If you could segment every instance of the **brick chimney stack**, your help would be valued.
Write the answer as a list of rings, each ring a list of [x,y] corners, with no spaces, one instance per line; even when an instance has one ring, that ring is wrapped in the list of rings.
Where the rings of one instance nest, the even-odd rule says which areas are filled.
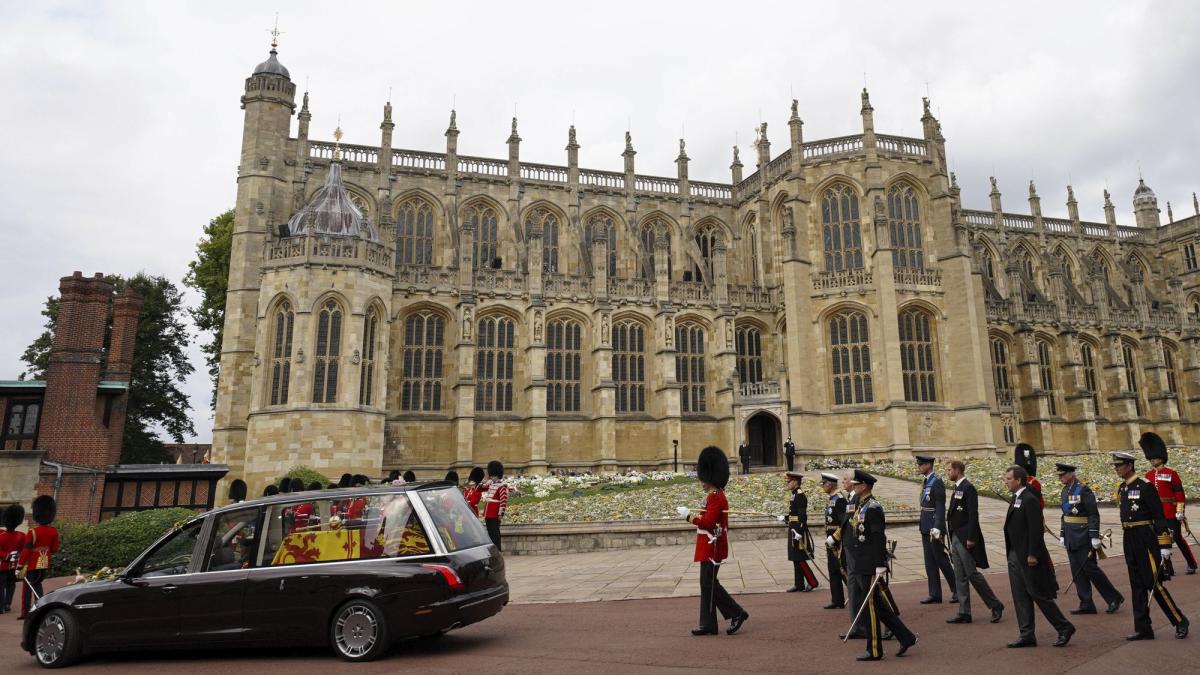
[[[43,429],[39,436],[39,444],[51,450],[49,460],[73,462],[78,459],[71,450],[76,432],[94,427],[94,412],[100,377],[109,302],[113,287],[98,273],[89,279],[77,271],[71,276],[61,278],[59,307],[46,377],[47,387],[44,407],[73,413],[58,417],[58,423]]]
[[[108,354],[107,366],[104,379],[110,381],[130,382],[132,362],[139,318],[142,309],[143,301],[133,290],[128,287],[113,300],[113,321]]]

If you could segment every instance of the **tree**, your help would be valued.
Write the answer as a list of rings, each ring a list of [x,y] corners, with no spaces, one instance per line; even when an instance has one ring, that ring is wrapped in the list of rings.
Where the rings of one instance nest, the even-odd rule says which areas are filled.
[[[215,409],[217,385],[223,336],[225,309],[234,223],[233,209],[216,216],[205,228],[203,236],[197,244],[197,258],[189,263],[189,270],[184,279],[184,284],[198,291],[201,296],[200,306],[188,310],[197,328],[212,334],[211,339],[202,345],[213,387],[211,404]]]
[[[185,355],[190,340],[184,317],[183,299],[179,289],[167,278],[140,273],[128,280],[116,275],[106,277],[118,294],[129,286],[143,299],[143,308],[139,320],[134,351],[121,463],[153,463],[171,461],[155,430],[161,431],[178,443],[195,432],[189,413],[191,405],[179,385],[195,370]],[[21,377],[45,378],[59,305],[57,297],[47,298],[42,314],[47,318],[44,332],[29,345],[22,357],[28,367]],[[111,335],[112,317],[110,311],[106,333],[106,346]]]

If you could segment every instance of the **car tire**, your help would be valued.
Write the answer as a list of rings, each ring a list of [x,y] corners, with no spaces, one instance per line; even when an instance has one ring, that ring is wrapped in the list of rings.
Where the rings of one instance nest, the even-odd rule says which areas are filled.
[[[389,639],[384,613],[374,602],[359,598],[348,601],[336,610],[330,624],[330,643],[339,657],[346,661],[357,662],[371,661],[380,657],[388,649]]]
[[[40,666],[47,668],[59,668],[71,665],[78,660],[82,651],[83,638],[77,620],[71,612],[65,609],[56,609],[49,612],[41,619],[34,637],[34,654]]]

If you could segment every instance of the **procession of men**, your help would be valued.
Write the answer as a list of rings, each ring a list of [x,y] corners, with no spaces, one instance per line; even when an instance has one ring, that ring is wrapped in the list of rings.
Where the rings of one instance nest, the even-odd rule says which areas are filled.
[[[1014,462],[1002,477],[1010,496],[1002,525],[1005,559],[1017,635],[1007,648],[1038,647],[1037,614],[1041,614],[1054,631],[1053,647],[1067,647],[1079,627],[1066,616],[1117,614],[1129,602],[1135,630],[1124,639],[1134,641],[1155,639],[1149,601],[1152,596],[1179,639],[1188,637],[1189,621],[1164,584],[1172,575],[1172,545],[1180,548],[1190,575],[1197,565],[1181,533],[1186,532],[1185,495],[1178,474],[1166,467],[1168,455],[1164,439],[1147,432],[1138,442],[1153,468],[1143,478],[1136,469],[1137,457],[1121,452],[1111,454],[1114,478],[1118,480],[1118,512],[1129,588],[1128,601],[1098,563],[1112,545],[1110,528],[1105,528],[1094,491],[1079,478],[1076,464],[1054,464],[1061,485],[1059,513],[1046,513],[1043,487],[1036,479],[1037,451],[1024,442],[1014,448]],[[849,609],[850,624],[839,640],[864,639],[867,646],[858,661],[876,661],[884,658],[884,640],[896,640],[895,656],[905,656],[920,638],[903,620],[889,585],[896,542],[888,537],[885,508],[872,492],[878,479],[863,469],[849,469],[843,475],[820,473],[820,488],[827,498],[820,506],[830,600],[822,609]],[[915,456],[920,485],[918,525],[928,592],[920,604],[943,604],[943,577],[956,610],[944,621],[949,624],[973,624],[972,594],[987,608],[990,623],[1003,622],[1006,608],[981,570],[990,568],[976,488],[967,477],[967,461],[954,458],[944,463],[949,490],[932,455]],[[710,567],[702,572],[702,624],[693,634],[716,634],[714,609],[720,609],[731,622],[728,634],[736,633],[748,615],[715,581],[717,568],[728,554],[728,519],[694,518],[682,508],[681,513],[700,528],[697,557]],[[820,585],[812,570],[817,563],[808,522],[807,500],[800,486],[805,476],[789,468],[784,477],[790,496],[790,512],[777,518],[788,525],[788,558],[794,565],[794,591],[812,591]],[[706,508],[728,510],[728,500],[706,475],[701,477],[710,496]],[[1056,570],[1044,536],[1049,533],[1067,553],[1068,566]],[[1058,603],[1066,601],[1071,588],[1078,602],[1064,613]],[[699,551],[720,548],[720,556],[713,560]],[[721,524],[711,533],[703,526],[717,522]]]

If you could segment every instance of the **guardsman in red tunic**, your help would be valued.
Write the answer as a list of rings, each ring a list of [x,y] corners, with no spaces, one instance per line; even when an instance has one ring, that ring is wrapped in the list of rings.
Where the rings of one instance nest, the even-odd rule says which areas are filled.
[[[15,595],[18,560],[25,541],[26,534],[17,530],[24,521],[25,515],[24,508],[18,504],[12,504],[4,510],[2,522],[4,529],[0,531],[0,614],[9,612]]]
[[[720,564],[728,557],[728,502],[723,491],[729,480],[729,463],[724,451],[714,446],[708,446],[701,451],[696,464],[697,477],[706,493],[705,508],[694,516],[686,506],[676,508],[682,517],[697,528],[694,562],[700,562],[700,625],[691,631],[693,635],[714,635],[719,633],[716,616],[717,609],[730,623],[727,634],[736,634],[749,615],[729,594],[717,579]]]
[[[488,481],[483,484],[484,518],[486,528],[491,539],[498,550],[502,550],[500,523],[506,510],[509,490],[508,486],[502,482],[504,467],[500,461],[492,460],[487,464]]]
[[[464,491],[464,497],[474,513],[478,514],[478,506],[482,498],[482,493],[481,484],[484,478],[484,472],[482,468],[478,467],[474,467],[469,474],[467,486]]]
[[[1043,509],[1045,505],[1043,491],[1041,483],[1036,479],[1037,457],[1036,450],[1030,445],[1026,443],[1019,443],[1014,450],[1014,464],[1023,468],[1026,472],[1028,477],[1026,485],[1026,489],[1031,489],[1037,494],[1040,504]]]
[[[20,570],[17,577],[23,577],[26,583],[22,586],[22,595],[21,610],[18,619],[24,618],[33,599],[30,594],[31,588],[40,598],[43,593],[42,583],[51,565],[51,557],[59,550],[59,532],[52,525],[56,515],[56,501],[46,494],[34,499],[32,503],[32,515],[37,525],[27,533],[22,551],[19,556],[18,563]]]
[[[1139,444],[1153,468],[1145,474],[1145,479],[1157,489],[1167,522],[1172,532],[1173,540],[1188,564],[1187,575],[1195,574],[1197,570],[1197,562],[1183,534],[1183,527],[1186,520],[1185,509],[1185,495],[1182,480],[1177,472],[1166,466],[1168,462],[1168,452],[1164,439],[1152,432],[1147,432],[1139,439]],[[1169,574],[1173,573],[1169,559],[1166,564]]]

